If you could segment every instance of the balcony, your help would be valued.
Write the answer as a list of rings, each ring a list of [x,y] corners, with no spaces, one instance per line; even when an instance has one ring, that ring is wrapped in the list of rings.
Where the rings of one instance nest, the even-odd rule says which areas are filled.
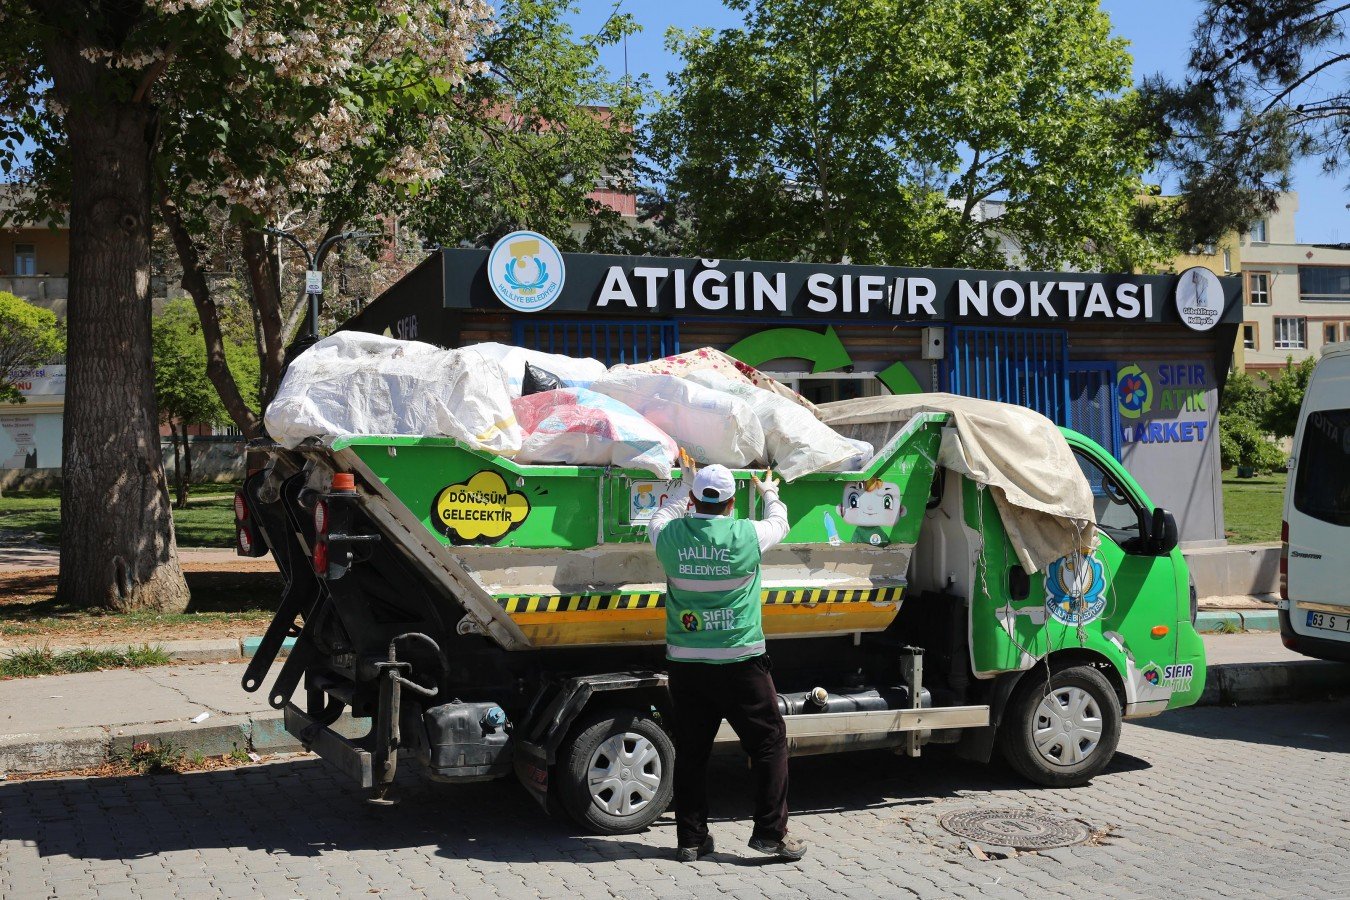
[[[67,300],[69,295],[69,278],[64,276],[36,275],[38,276],[0,276],[0,291],[5,291],[28,300],[34,301]]]

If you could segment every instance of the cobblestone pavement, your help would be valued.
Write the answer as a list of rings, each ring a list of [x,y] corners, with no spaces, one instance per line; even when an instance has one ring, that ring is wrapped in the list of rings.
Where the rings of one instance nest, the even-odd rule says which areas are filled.
[[[877,753],[793,760],[793,827],[813,842],[809,857],[797,864],[764,863],[748,850],[746,779],[731,760],[718,765],[715,783],[734,788],[714,808],[718,853],[698,864],[682,866],[671,860],[673,828],[669,814],[645,834],[610,838],[581,837],[561,819],[548,818],[511,782],[437,787],[408,780],[403,803],[391,810],[369,808],[318,760],[303,757],[242,769],[185,775],[0,783],[0,898],[38,898],[424,896],[485,898],[834,897],[1350,897],[1350,701],[1285,706],[1190,709],[1126,727],[1120,756],[1090,787],[1068,790],[1029,789],[1003,769],[967,765],[932,747],[918,761]],[[1094,844],[980,862],[937,823],[940,814],[971,807],[1020,807],[1079,817],[1099,830]]]

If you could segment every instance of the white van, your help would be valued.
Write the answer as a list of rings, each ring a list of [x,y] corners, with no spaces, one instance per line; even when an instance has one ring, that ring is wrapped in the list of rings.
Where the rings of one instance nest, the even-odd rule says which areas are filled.
[[[1326,346],[1312,375],[1299,415],[1284,504],[1282,535],[1280,625],[1283,645],[1301,654],[1325,659],[1350,661],[1350,342]]]

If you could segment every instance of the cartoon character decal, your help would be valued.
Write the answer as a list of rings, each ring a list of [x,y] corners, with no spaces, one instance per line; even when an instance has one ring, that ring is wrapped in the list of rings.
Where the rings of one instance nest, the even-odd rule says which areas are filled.
[[[845,523],[856,526],[854,541],[878,546],[888,542],[889,538],[885,530],[893,527],[906,512],[901,502],[900,488],[897,484],[874,478],[865,482],[851,482],[845,485],[843,500],[838,509]]]

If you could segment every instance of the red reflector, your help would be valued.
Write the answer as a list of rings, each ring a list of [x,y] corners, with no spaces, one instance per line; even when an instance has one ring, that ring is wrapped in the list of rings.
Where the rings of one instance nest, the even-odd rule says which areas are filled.
[[[247,506],[242,491],[237,491],[234,498],[234,509],[236,520],[242,522],[246,520],[248,516]]]
[[[319,501],[316,505],[314,513],[314,524],[316,535],[324,535],[327,531],[328,522],[327,518],[328,512],[327,504],[323,501]]]
[[[1279,565],[1280,596],[1282,600],[1289,601],[1288,586],[1289,527],[1287,521],[1282,521],[1281,536],[1282,547]]]
[[[328,548],[326,542],[318,541],[314,549],[312,559],[315,572],[320,575],[325,575],[328,567]]]

